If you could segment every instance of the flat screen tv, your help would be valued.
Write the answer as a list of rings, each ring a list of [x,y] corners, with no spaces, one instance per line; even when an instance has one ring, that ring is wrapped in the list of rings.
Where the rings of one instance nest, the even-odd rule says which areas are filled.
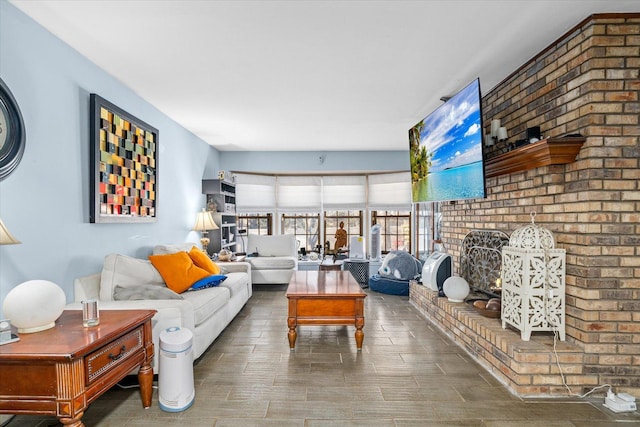
[[[483,150],[483,133],[479,79],[476,79],[409,130],[410,158],[413,202],[453,201],[486,197]]]

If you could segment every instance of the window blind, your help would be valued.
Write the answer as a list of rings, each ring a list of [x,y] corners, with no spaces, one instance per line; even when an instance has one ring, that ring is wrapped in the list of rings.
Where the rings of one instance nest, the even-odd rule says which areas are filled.
[[[366,207],[366,176],[324,176],[322,183],[322,202],[324,210],[364,210]]]
[[[238,213],[261,213],[274,211],[276,207],[276,177],[272,176],[260,175],[243,174],[237,173],[236,175],[236,209]]]
[[[411,190],[410,171],[405,172],[368,175],[368,205],[370,210],[411,210]]]
[[[317,176],[282,176],[277,178],[277,210],[283,212],[318,212],[321,208],[321,177]]]
[[[372,210],[411,210],[411,193],[410,172],[406,172],[351,176],[276,176],[236,173],[236,208],[239,213],[255,213],[279,211],[286,212],[317,212],[321,210],[360,210],[368,207]]]

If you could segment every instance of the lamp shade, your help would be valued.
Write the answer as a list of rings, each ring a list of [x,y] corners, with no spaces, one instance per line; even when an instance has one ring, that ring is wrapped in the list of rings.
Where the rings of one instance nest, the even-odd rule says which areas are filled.
[[[215,230],[219,228],[216,224],[213,219],[210,211],[203,210],[197,214],[196,221],[192,229],[195,231],[200,231]]]
[[[64,292],[59,286],[52,282],[44,280],[31,280],[22,283],[11,290],[7,295],[3,304],[3,311],[6,318],[10,319],[11,323],[18,328],[18,333],[29,333],[42,331],[51,328],[55,326],[55,321],[59,318],[63,311],[66,303],[66,297]]]
[[[0,218],[0,245],[4,245],[17,244],[22,243],[16,239],[8,230]]]

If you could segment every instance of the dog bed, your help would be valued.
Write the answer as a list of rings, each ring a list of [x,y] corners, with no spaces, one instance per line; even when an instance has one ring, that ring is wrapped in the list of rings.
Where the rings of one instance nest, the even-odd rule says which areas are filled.
[[[369,278],[369,288],[374,291],[386,294],[402,296],[409,296],[409,280],[395,279],[393,278],[383,277],[378,274],[375,274]]]

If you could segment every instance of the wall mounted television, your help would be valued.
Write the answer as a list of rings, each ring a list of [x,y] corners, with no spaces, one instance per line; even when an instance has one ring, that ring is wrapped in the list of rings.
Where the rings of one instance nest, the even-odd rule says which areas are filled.
[[[412,188],[412,199],[413,203],[441,201],[453,201],[486,197],[483,149],[483,133],[480,86],[479,79],[476,79],[409,130],[409,148]]]

